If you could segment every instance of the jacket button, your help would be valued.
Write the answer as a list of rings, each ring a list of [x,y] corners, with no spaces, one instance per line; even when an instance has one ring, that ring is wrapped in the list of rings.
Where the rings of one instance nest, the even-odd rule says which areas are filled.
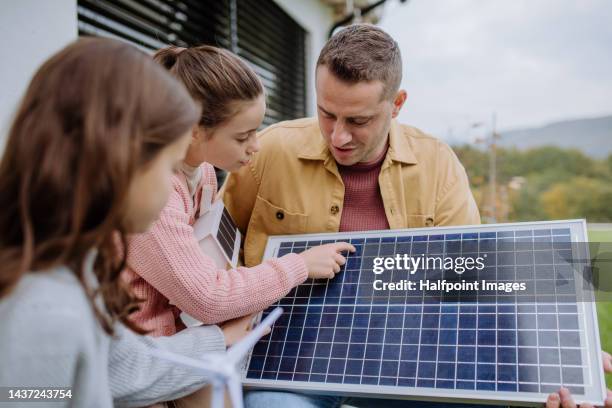
[[[427,219],[426,217],[425,224],[427,226],[433,226],[434,222],[433,218],[429,217]]]
[[[283,220],[284,218],[284,214],[283,212],[279,210],[276,214],[276,218],[279,220]]]
[[[337,205],[332,205],[330,209],[330,211],[332,215],[336,215],[339,211],[339,206]]]

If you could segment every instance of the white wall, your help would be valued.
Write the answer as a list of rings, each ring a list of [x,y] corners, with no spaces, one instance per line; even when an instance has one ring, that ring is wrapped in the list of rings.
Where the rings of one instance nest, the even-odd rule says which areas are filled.
[[[314,73],[316,61],[320,51],[327,40],[327,34],[334,22],[331,8],[325,5],[318,0],[274,0],[282,8],[297,22],[308,32],[307,57],[307,82],[308,96],[307,113],[310,117],[316,113],[316,101],[314,83]]]
[[[17,105],[25,90],[33,73],[44,60],[71,41],[77,38],[77,21],[76,0],[0,0],[0,54],[2,58],[0,65],[0,153],[3,149],[7,132]],[[314,88],[314,67],[319,53],[327,38],[327,33],[333,22],[331,8],[316,0],[274,0],[308,32],[307,63],[308,115],[314,115],[316,111],[316,102]]]
[[[4,148],[6,135],[16,108],[34,72],[43,61],[55,52],[77,37],[77,23],[76,0],[0,0],[0,54],[2,58],[0,65],[0,153]]]

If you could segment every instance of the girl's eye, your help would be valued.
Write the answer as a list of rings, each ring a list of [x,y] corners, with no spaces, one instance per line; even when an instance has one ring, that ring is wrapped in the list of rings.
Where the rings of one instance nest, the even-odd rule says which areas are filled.
[[[255,136],[256,132],[254,131],[252,132],[250,132],[244,136],[239,137],[236,139],[239,143],[243,143],[247,142],[250,138]]]

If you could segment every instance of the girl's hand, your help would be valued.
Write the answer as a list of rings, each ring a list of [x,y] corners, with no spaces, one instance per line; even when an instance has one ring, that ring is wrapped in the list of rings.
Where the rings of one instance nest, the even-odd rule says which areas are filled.
[[[230,320],[219,325],[224,335],[225,339],[226,347],[230,347],[245,337],[252,328],[254,319],[257,313]],[[266,334],[270,333],[270,328],[267,328]]]
[[[577,406],[573,399],[569,390],[565,388],[561,388],[559,392],[551,394],[549,396],[546,403],[546,408],[576,408]],[[612,356],[608,353],[602,351],[603,363],[604,371],[607,373],[612,373]],[[612,408],[612,391],[608,390],[606,399],[604,403],[604,408]],[[581,404],[579,408],[593,408],[593,405],[589,404]]]
[[[346,258],[340,253],[346,251],[355,252],[355,247],[349,243],[343,242],[338,242],[314,247],[303,252],[299,255],[303,257],[308,270],[308,277],[314,279],[332,279],[340,270],[342,265],[346,264]]]

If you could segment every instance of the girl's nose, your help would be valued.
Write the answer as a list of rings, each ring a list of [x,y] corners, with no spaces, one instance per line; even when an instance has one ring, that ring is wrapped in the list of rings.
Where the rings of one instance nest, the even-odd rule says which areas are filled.
[[[260,150],[260,146],[258,138],[255,135],[252,139],[252,141],[249,146],[247,152],[248,154],[252,154],[256,153]]]

